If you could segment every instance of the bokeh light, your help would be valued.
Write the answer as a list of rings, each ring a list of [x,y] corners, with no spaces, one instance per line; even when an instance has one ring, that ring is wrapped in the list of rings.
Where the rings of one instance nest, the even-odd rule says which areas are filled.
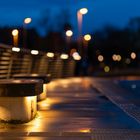
[[[88,34],[84,36],[84,40],[86,41],[90,41],[91,40],[91,36],[92,35]]]
[[[101,62],[103,62],[104,61],[104,57],[101,55],[98,56],[98,61]]]
[[[80,14],[82,14],[83,15],[88,13],[88,9],[87,8],[83,8],[79,10]]]
[[[71,30],[67,30],[66,32],[66,36],[69,37],[70,37],[74,34],[73,33]]]
[[[105,72],[109,72],[110,71],[110,67],[109,66],[105,66],[104,69]]]
[[[13,37],[14,36],[17,36],[19,32],[17,29],[14,29],[12,32]]]

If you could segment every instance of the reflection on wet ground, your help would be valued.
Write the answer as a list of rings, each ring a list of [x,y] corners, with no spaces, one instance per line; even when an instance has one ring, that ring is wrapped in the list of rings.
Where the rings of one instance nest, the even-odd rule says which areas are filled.
[[[35,119],[28,123],[24,124],[17,125],[7,124],[1,124],[0,127],[1,136],[5,137],[4,135],[15,137],[15,136],[19,138],[24,139],[28,138],[28,140],[36,138],[34,137],[39,137],[40,139],[44,137],[49,137],[45,140],[63,139],[72,140],[82,140],[82,139],[86,140],[95,138],[96,134],[102,134],[111,133],[111,137],[116,131],[117,136],[122,135],[121,132],[125,132],[127,135],[134,131],[136,132],[140,132],[140,124],[134,119],[128,115],[121,109],[114,104],[109,98],[100,92],[100,87],[96,88],[96,80],[88,78],[68,78],[70,79],[65,79],[53,81],[49,84],[48,89],[48,98],[45,100],[38,103],[38,113]]]

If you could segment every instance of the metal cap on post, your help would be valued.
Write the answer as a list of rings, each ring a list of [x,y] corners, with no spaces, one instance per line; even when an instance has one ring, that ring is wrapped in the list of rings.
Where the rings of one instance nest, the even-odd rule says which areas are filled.
[[[31,74],[16,74],[12,76],[13,78],[17,79],[21,78],[22,79],[39,79],[43,80],[43,83],[46,84],[50,82],[51,80],[51,75],[49,74],[38,74],[35,73]]]
[[[6,80],[0,80],[0,97],[18,97],[33,96],[39,95],[43,90],[43,81],[41,80],[24,80],[26,79],[22,80],[24,79],[20,80],[21,79],[17,80],[10,79]]]

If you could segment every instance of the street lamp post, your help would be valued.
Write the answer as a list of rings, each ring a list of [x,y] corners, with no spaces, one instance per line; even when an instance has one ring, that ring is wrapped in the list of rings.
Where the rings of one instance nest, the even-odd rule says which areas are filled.
[[[82,35],[82,29],[83,15],[84,15],[88,13],[88,9],[87,8],[83,8],[79,10],[78,10],[77,14],[78,24],[78,32],[79,40],[78,38],[79,47],[79,51],[81,51]]]
[[[19,31],[17,29],[13,29],[15,30],[12,30],[13,41],[13,45],[16,47],[18,47],[18,37]]]
[[[84,34],[83,41],[83,47],[84,45],[83,50],[83,55],[87,55],[88,51],[87,53],[88,49],[88,44],[91,39],[91,35],[90,34],[86,34],[85,36]]]
[[[25,18],[23,24],[23,48],[27,48],[27,33],[26,26],[32,22],[32,19],[30,18]]]
[[[84,41],[83,39],[84,43],[84,46],[87,47],[88,45],[88,43],[91,39],[91,35],[90,34],[86,34],[85,36],[84,34]]]
[[[67,30],[65,34],[66,34],[66,50],[69,50],[70,48],[70,41],[73,34],[72,30]]]
[[[69,43],[71,38],[73,34],[72,30],[67,30],[66,33],[66,42]]]

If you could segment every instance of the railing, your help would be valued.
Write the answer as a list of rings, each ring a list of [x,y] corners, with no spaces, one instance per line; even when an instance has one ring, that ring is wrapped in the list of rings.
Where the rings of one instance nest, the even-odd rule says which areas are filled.
[[[60,54],[55,53],[53,58],[47,56],[45,52],[40,52],[39,50],[38,54],[35,55],[31,54],[31,50],[26,49],[14,48],[11,46],[0,44],[0,79],[6,79],[10,78],[13,74],[29,74],[33,73],[44,74],[51,74],[52,78],[61,78],[70,77],[74,76],[75,67],[76,63],[72,58],[65,59],[65,60],[60,58]]]

